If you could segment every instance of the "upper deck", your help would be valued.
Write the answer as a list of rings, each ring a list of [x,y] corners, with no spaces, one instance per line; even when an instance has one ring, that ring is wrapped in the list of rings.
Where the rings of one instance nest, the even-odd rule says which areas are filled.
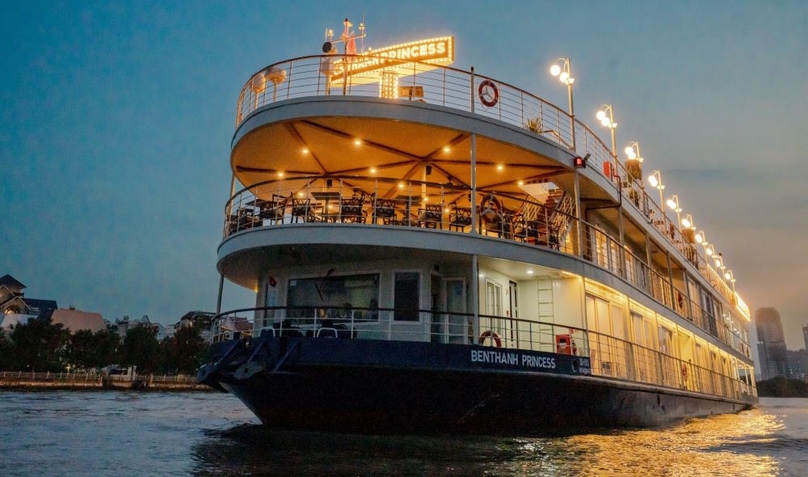
[[[409,75],[397,77],[386,91],[383,69],[371,83],[367,73],[355,82],[350,75],[335,83],[334,74],[357,58],[326,54],[278,62],[256,73],[245,85],[239,98],[231,158],[234,177],[244,188],[233,193],[225,208],[224,240],[219,251],[219,267],[230,279],[252,287],[256,272],[244,264],[258,263],[250,250],[278,243],[279,235],[257,239],[255,231],[284,229],[288,242],[294,244],[317,229],[320,239],[339,244],[334,237],[344,237],[347,243],[359,243],[364,227],[379,231],[365,236],[380,240],[384,231],[412,239],[410,244],[422,243],[412,232],[441,234],[447,244],[458,245],[451,238],[463,233],[470,251],[481,240],[503,247],[486,249],[505,258],[515,258],[524,247],[538,247],[592,265],[626,282],[705,330],[707,313],[697,298],[688,298],[686,273],[712,289],[748,318],[748,312],[718,265],[697,247],[690,230],[674,222],[644,189],[640,164],[620,161],[594,132],[560,108],[517,87],[471,72],[408,60]],[[493,106],[482,103],[481,83],[491,80],[498,92]],[[573,168],[575,156],[588,157],[587,168]]]

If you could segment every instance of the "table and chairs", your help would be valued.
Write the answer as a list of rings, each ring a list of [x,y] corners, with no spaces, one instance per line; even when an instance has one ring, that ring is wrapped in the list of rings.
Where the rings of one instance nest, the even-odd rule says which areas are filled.
[[[271,223],[283,223],[287,204],[288,198],[278,194],[273,194],[271,200],[267,200],[258,198],[251,202],[258,208],[258,216],[261,220],[265,220]]]
[[[320,203],[311,205],[315,215],[323,222],[337,222],[340,216],[340,212],[339,208],[341,200],[341,193],[338,191],[312,191],[311,196]],[[333,203],[337,206],[332,207]]]

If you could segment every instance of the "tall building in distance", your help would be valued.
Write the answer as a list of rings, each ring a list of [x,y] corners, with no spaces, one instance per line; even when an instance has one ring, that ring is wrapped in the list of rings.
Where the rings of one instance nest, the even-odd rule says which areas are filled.
[[[777,376],[789,377],[788,360],[781,317],[775,308],[761,308],[755,311],[755,321],[758,340],[758,349],[761,375],[763,380],[767,380]]]
[[[803,333],[805,348],[804,348],[807,352],[808,350],[808,325],[804,325],[802,329]]]

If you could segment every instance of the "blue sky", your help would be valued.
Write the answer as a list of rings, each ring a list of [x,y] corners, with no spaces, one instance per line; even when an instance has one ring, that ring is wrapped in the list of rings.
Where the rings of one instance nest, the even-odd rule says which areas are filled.
[[[808,323],[808,187],[808,118],[808,3],[800,1],[559,2],[459,1],[399,2],[220,1],[122,2],[13,2],[0,7],[0,166],[4,185],[0,190],[0,274],[9,273],[27,285],[28,297],[55,299],[60,305],[100,312],[106,319],[147,316],[169,324],[191,309],[214,310],[218,283],[214,264],[230,177],[228,162],[238,92],[252,73],[276,61],[320,52],[325,27],[339,31],[346,16],[358,23],[364,14],[370,47],[447,34],[456,36],[456,68],[475,70],[532,92],[558,105],[566,105],[566,91],[547,71],[557,57],[572,57],[577,117],[599,131],[594,114],[604,102],[614,105],[619,150],[633,140],[640,142],[647,170],[661,169],[666,193],[679,194],[681,206],[717,247],[736,276],[738,289],[752,309],[773,306],[781,312],[790,349],[803,348],[800,326]],[[224,308],[251,305],[250,295],[228,286]]]

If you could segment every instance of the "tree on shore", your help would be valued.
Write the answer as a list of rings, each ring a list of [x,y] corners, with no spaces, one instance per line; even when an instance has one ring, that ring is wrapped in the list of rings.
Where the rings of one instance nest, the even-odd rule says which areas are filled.
[[[156,330],[150,326],[136,326],[129,329],[123,340],[110,328],[93,333],[88,330],[80,330],[72,334],[60,324],[55,325],[44,319],[37,319],[13,327],[10,335],[0,331],[0,371],[7,370],[13,371],[60,372],[68,370],[92,370],[115,364],[137,367],[137,373],[194,374],[204,361],[209,344],[200,336],[204,325],[183,326],[171,337],[158,341],[156,337]]]
[[[161,361],[160,356],[160,346],[156,336],[156,330],[148,326],[137,326],[128,330],[123,341],[121,359],[123,365],[132,366],[137,366],[137,372],[142,374],[156,371]]]
[[[53,324],[46,320],[35,319],[28,322],[15,325],[12,330],[10,338],[14,345],[13,358],[16,368],[21,370],[41,372],[59,372],[63,370],[63,357],[66,346],[70,338],[70,333],[60,324]]]
[[[162,355],[163,361],[163,371],[168,374],[170,373],[195,374],[197,370],[203,363],[208,346],[207,342],[201,337],[201,332],[197,326],[184,326],[175,332],[173,336],[164,340],[161,344],[163,351]]]
[[[13,349],[13,343],[9,340],[4,331],[0,330],[0,371],[7,371],[15,369],[13,359],[14,354]]]
[[[100,368],[120,361],[119,357],[120,339],[117,334],[108,329],[104,329],[94,333],[89,330],[79,330],[71,336],[67,351],[67,359],[70,364],[81,369],[87,369]]]
[[[768,380],[756,382],[759,397],[808,397],[808,383],[795,379],[790,379],[779,376]]]

